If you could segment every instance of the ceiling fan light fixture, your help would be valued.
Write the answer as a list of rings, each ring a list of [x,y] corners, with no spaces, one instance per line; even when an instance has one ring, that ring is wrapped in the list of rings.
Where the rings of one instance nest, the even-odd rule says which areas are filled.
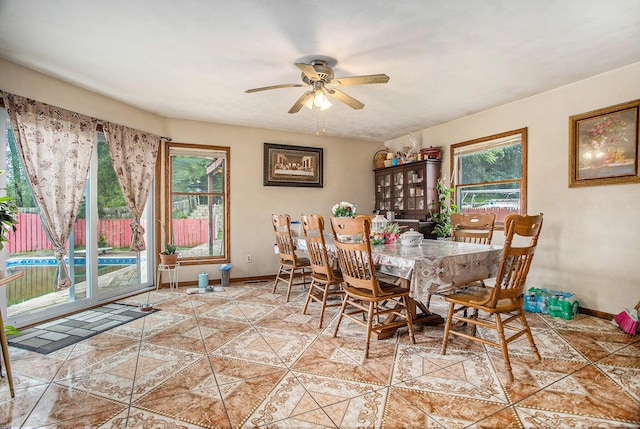
[[[313,100],[313,104],[318,107],[321,108],[328,103],[328,100],[321,88],[317,88],[315,91],[314,99]],[[331,105],[329,102],[329,106]]]
[[[322,111],[327,109],[331,107],[332,105],[332,104],[325,96],[325,100],[320,107],[321,112]]]
[[[310,91],[306,94],[308,94],[307,98],[304,100],[303,105],[304,106],[311,110],[313,109],[314,103],[314,98],[312,95],[314,94]]]

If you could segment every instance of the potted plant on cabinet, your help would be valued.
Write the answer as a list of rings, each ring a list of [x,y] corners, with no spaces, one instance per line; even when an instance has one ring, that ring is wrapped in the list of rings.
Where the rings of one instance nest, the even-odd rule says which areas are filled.
[[[160,263],[163,265],[167,265],[171,266],[176,264],[179,256],[176,252],[178,248],[172,243],[166,243],[165,250],[160,253]]]
[[[454,192],[454,188],[448,186],[444,183],[443,179],[439,179],[436,185],[436,189],[438,197],[438,203],[432,203],[432,206],[437,206],[440,208],[436,211],[432,211],[431,216],[435,224],[433,232],[438,238],[447,238],[451,237],[451,214],[458,212],[458,208],[451,198],[451,193]]]

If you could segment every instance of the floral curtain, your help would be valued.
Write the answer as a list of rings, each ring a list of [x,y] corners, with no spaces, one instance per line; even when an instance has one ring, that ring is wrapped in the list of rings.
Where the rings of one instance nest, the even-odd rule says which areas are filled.
[[[148,196],[154,172],[160,141],[160,137],[123,126],[107,122],[103,124],[103,129],[116,173],[128,207],[133,219],[130,225],[132,229],[132,238],[130,247],[132,251],[142,251],[146,249],[144,238],[145,231],[140,222],[141,218]]]
[[[26,170],[33,193],[40,210],[44,231],[48,238],[55,248],[55,256],[59,263],[56,287],[58,291],[68,288],[72,284],[64,258],[67,254],[66,245],[73,228],[84,194],[97,125],[97,119],[5,92],[3,94],[4,102],[10,118],[19,153]]]

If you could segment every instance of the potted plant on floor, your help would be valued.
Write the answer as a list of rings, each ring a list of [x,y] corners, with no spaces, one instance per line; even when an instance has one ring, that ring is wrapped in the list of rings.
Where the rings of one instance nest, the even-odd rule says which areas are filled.
[[[438,203],[433,202],[431,206],[437,206],[437,210],[431,211],[431,216],[435,224],[433,232],[437,237],[439,239],[451,238],[451,214],[458,212],[458,206],[452,201],[451,194],[455,189],[446,185],[442,179],[439,179],[436,185],[436,189],[438,197]]]
[[[179,256],[176,252],[178,248],[172,243],[166,243],[165,250],[160,253],[160,263],[163,265],[167,265],[171,266],[176,264]]]

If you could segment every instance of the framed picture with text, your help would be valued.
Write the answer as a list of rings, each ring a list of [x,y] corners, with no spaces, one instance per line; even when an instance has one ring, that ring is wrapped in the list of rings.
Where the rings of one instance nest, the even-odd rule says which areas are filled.
[[[639,115],[640,99],[569,117],[569,187],[576,187],[640,182],[640,176],[638,166],[639,150]]]
[[[314,187],[323,188],[323,149],[321,148],[264,143],[263,186],[270,186]]]

